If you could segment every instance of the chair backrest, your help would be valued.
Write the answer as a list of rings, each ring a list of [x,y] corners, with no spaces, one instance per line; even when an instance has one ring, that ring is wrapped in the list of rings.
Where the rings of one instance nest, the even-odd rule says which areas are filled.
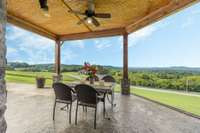
[[[105,76],[101,79],[105,81],[103,82],[111,82],[115,83],[116,81],[112,76],[108,75]]]
[[[62,83],[54,83],[53,86],[56,97],[56,99],[68,101],[71,101],[72,99],[72,88]]]
[[[97,102],[97,96],[98,92],[92,87],[88,85],[82,84],[80,84],[75,87],[75,88],[77,95],[77,97],[78,101],[88,104],[96,104]]]
[[[95,76],[94,79],[94,81],[99,81],[99,77],[97,76]],[[86,81],[89,81],[90,77],[88,77],[87,76]]]

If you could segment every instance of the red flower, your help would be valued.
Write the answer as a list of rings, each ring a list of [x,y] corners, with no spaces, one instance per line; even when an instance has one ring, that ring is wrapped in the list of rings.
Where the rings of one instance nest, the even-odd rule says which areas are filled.
[[[87,73],[89,76],[90,77],[95,77],[97,71],[96,67],[89,64],[90,63],[85,62],[84,65],[83,69],[87,71]]]
[[[84,64],[84,69],[88,71],[90,67],[90,64],[86,62]]]

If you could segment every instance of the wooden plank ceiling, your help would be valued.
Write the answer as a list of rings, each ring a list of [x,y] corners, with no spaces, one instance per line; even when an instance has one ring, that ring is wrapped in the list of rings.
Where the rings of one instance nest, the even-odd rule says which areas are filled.
[[[131,33],[172,13],[195,2],[199,2],[199,0],[95,0],[95,11],[101,13],[111,13],[112,17],[111,19],[98,19],[101,25],[97,27],[87,23],[79,25],[75,24],[84,16],[77,16],[67,12],[72,9],[84,12],[87,8],[87,0],[53,0],[48,0],[49,12],[50,17],[44,15],[44,12],[40,8],[39,4],[39,0],[7,0],[7,10],[8,22],[31,31],[52,39],[69,40],[82,39],[89,38],[110,36],[121,35],[125,33]]]

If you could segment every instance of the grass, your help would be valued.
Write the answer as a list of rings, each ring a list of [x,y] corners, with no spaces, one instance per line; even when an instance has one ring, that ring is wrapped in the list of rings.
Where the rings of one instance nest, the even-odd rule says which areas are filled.
[[[164,92],[160,92],[137,88],[135,87],[131,87],[131,94],[135,94],[140,96],[145,97],[152,100],[157,101],[164,104],[177,108],[196,115],[200,116],[200,97],[194,96],[185,95],[170,93]],[[116,92],[120,92],[120,85],[117,85],[115,89]]]
[[[197,115],[200,116],[200,97],[184,95],[171,93],[161,92],[152,91],[148,90],[145,90],[137,88],[132,88],[131,91],[134,94],[148,98],[152,100],[154,100],[164,104],[169,105],[176,108],[181,109],[183,110]]]
[[[32,72],[16,71],[6,71],[6,79],[8,82],[23,83],[31,84],[35,84],[35,80],[36,76],[42,76],[46,78],[46,84],[47,86],[51,86],[52,82],[52,79],[53,73],[47,72]],[[84,75],[80,75],[76,72],[66,72],[61,74],[63,74],[63,80],[64,82],[68,82],[79,81],[80,79],[85,77]]]
[[[177,94],[162,92],[153,91],[149,90],[145,90],[137,88],[133,88],[132,86],[131,91],[131,93],[134,94],[141,96],[157,101],[161,103],[175,107],[200,116],[200,97],[191,96],[185,95]],[[46,83],[49,87],[52,83],[52,77],[53,73],[47,72],[32,72],[14,71],[7,71],[6,78],[7,81],[9,82],[22,83],[35,84],[35,78],[37,75],[41,75],[45,77],[46,79]],[[85,75],[81,75],[75,72],[65,72],[67,73],[63,73],[64,81],[65,82],[70,82],[77,81],[83,78],[85,78]],[[120,85],[116,85],[115,92],[121,92]]]

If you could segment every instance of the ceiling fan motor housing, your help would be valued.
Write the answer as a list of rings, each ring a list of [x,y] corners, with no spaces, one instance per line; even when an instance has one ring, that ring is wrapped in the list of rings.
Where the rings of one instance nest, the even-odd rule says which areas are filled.
[[[87,16],[88,17],[92,17],[96,14],[92,11],[86,10],[85,13]]]
[[[47,0],[39,0],[40,6],[40,8],[46,11],[48,11],[48,9]]]

